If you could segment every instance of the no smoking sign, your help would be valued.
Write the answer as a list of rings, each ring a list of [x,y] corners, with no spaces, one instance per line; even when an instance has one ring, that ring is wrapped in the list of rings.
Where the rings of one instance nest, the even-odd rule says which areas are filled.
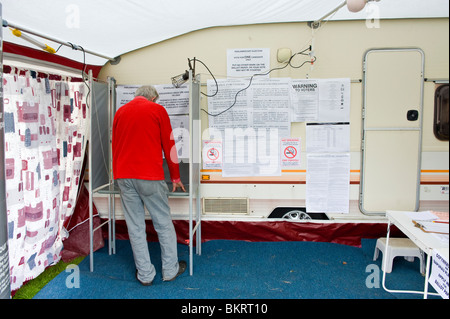
[[[293,146],[289,146],[285,148],[284,153],[285,157],[289,159],[294,159],[296,156],[298,152],[297,153],[297,148]]]
[[[281,165],[284,167],[288,167],[299,166],[300,164],[300,138],[284,138],[281,142]]]
[[[222,143],[221,141],[211,140],[207,140],[203,141],[203,147],[202,151],[203,155],[203,168],[206,169],[221,169],[222,167]]]
[[[216,148],[211,148],[207,150],[207,158],[212,161],[217,161],[219,157],[220,153],[219,152]]]

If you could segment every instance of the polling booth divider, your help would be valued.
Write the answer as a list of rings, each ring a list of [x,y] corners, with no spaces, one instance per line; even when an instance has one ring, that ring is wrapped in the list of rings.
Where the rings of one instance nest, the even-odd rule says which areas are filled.
[[[120,191],[114,180],[112,167],[112,128],[115,111],[117,110],[116,87],[116,82],[114,78],[108,78],[107,83],[98,82],[93,80],[91,71],[89,75],[90,99],[90,116],[91,122],[89,140],[89,213],[90,247],[90,271],[94,272],[94,232],[108,224],[108,247],[110,255],[116,253],[115,236],[115,198],[120,195]],[[194,242],[196,246],[196,254],[201,255],[201,202],[200,187],[201,141],[200,100],[200,76],[195,76],[190,70],[189,77],[189,156],[188,165],[181,165],[183,173],[188,169],[188,182],[185,186],[187,192],[169,192],[169,198],[189,198],[189,237],[187,241],[189,246],[189,253],[190,275],[193,276],[193,268]],[[93,220],[94,216],[93,198],[95,194],[103,194],[109,196],[108,207],[108,219],[95,228]]]
[[[104,225],[108,224],[108,247],[110,255],[115,253],[115,228],[114,203],[115,195],[119,193],[114,184],[112,173],[111,139],[112,135],[112,121],[115,109],[114,92],[115,79],[109,77],[107,83],[98,82],[93,80],[92,72],[89,72],[90,102],[90,117],[91,123],[89,137],[89,195],[89,223],[90,269],[91,273],[94,269],[94,232],[101,229]],[[94,220],[93,197],[95,193],[109,194],[108,211],[108,217],[105,222],[94,228]]]

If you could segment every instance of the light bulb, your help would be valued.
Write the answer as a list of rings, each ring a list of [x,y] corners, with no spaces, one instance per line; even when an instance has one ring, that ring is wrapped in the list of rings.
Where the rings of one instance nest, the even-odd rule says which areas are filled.
[[[350,12],[354,12],[355,13],[360,11],[364,8],[366,4],[366,0],[347,0],[347,7]]]

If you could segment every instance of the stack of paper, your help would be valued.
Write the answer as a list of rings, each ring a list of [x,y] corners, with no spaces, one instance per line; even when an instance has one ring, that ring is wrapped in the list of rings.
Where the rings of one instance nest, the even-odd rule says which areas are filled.
[[[433,221],[423,221],[419,223],[422,225],[422,229],[423,229],[428,232],[439,233],[445,234],[449,234],[449,225],[448,221],[442,221],[437,220]]]
[[[428,211],[424,211],[422,212],[407,212],[406,214],[412,219],[414,224],[418,227],[425,232],[429,233],[444,243],[448,243],[449,239],[449,228],[448,213],[439,213]]]

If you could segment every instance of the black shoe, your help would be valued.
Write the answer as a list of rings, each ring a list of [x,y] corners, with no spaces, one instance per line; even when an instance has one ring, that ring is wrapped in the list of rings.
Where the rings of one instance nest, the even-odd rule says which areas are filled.
[[[135,275],[137,280],[144,286],[151,286],[153,282],[154,281],[148,282],[144,282],[138,279],[138,271],[137,269]]]
[[[165,280],[162,281],[171,281],[175,280],[178,276],[184,273],[187,267],[187,263],[184,261],[180,261],[179,264],[179,269],[178,273],[171,279]]]

